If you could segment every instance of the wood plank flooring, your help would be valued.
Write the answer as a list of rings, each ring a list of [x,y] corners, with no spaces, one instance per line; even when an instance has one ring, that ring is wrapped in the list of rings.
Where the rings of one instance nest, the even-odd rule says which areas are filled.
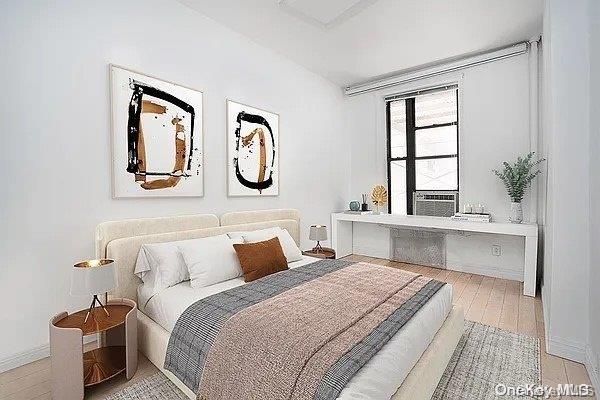
[[[454,287],[453,303],[463,307],[467,319],[511,331],[541,338],[541,364],[543,384],[555,386],[561,383],[581,384],[590,382],[587,372],[582,364],[577,363],[547,354],[544,342],[544,325],[541,297],[532,298],[522,295],[522,283],[519,282],[409,264],[362,256],[354,255],[346,258],[355,261],[369,262],[419,273],[443,281],[451,283]],[[50,360],[46,358],[0,374],[0,400],[9,400],[50,399]],[[96,387],[86,393],[86,399],[102,399],[107,395],[154,373],[158,370],[140,353],[138,371],[130,382],[122,375]],[[95,344],[89,344],[90,349]]]

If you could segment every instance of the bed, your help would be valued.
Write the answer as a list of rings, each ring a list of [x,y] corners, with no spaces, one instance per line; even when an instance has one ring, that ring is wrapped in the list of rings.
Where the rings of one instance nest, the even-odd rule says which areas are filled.
[[[112,258],[117,262],[119,286],[109,295],[113,298],[131,298],[138,302],[138,344],[140,351],[190,398],[196,398],[196,394],[174,375],[165,369],[165,357],[171,334],[178,319],[188,306],[201,299],[244,285],[243,279],[238,278],[202,288],[192,288],[188,282],[182,282],[148,298],[139,289],[141,282],[133,273],[138,252],[142,244],[165,242],[219,235],[225,233],[256,230],[272,227],[279,227],[288,231],[295,241],[299,243],[299,213],[295,210],[286,209],[227,213],[219,217],[211,214],[105,222],[99,225],[96,232],[96,256]],[[422,307],[350,380],[339,394],[338,399],[430,399],[462,334],[464,321],[462,310],[452,306],[452,287],[444,284]],[[318,261],[306,256],[301,260],[290,264],[290,269],[305,268]]]

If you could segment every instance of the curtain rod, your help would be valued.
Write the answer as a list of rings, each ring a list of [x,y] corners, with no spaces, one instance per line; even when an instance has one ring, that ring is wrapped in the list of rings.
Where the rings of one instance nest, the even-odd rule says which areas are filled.
[[[347,86],[344,90],[345,95],[352,96],[383,89],[414,81],[461,70],[467,68],[516,56],[527,53],[530,45],[528,41],[524,41],[486,52],[475,55],[465,56],[459,59],[448,62],[441,62],[435,65],[421,68],[410,72],[405,71],[383,79],[372,80]]]
[[[458,84],[452,84],[450,85],[434,86],[430,88],[421,90],[413,91],[391,95],[385,97],[385,101],[388,102],[403,99],[414,97],[422,95],[451,90],[454,90],[458,88]]]

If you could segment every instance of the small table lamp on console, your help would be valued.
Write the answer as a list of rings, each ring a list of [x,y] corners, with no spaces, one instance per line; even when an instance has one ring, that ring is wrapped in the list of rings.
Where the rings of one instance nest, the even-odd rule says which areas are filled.
[[[318,253],[323,252],[323,248],[320,244],[320,240],[321,241],[327,240],[327,227],[323,225],[313,225],[310,227],[309,240],[317,241],[317,245],[312,249],[313,252]]]
[[[84,323],[85,324],[97,303],[101,306],[105,313],[109,316],[109,312],[99,299],[98,294],[106,293],[117,287],[117,278],[115,264],[114,260],[106,259],[100,259],[96,260],[91,260],[80,262],[74,265],[72,272],[71,286],[70,295],[93,295],[93,299],[85,318]]]

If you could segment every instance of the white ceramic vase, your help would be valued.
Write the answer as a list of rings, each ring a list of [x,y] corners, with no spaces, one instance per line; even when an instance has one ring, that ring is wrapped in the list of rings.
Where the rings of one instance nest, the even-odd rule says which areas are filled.
[[[521,223],[523,220],[523,214],[521,202],[511,202],[511,210],[509,219],[511,223]]]

